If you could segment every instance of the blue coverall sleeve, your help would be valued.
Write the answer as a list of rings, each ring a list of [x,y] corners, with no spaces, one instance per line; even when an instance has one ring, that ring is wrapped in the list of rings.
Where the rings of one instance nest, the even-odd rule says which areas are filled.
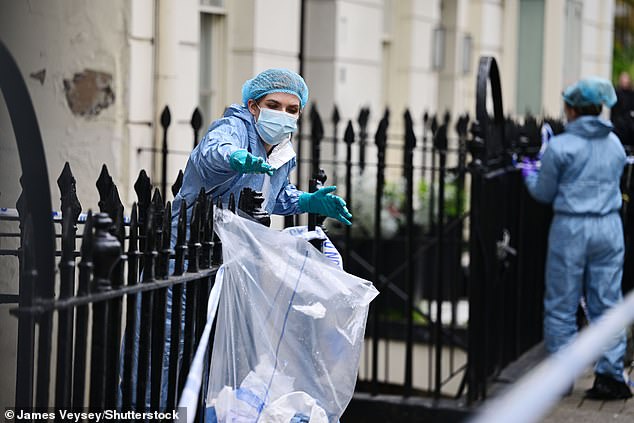
[[[198,151],[193,153],[191,157],[193,163],[199,171],[203,179],[210,179],[220,174],[230,174],[236,172],[230,168],[230,156],[236,151],[242,149],[246,149],[248,141],[246,134],[240,134],[238,128],[234,125],[228,123],[219,125],[207,133],[198,148]]]
[[[303,192],[299,190],[289,181],[286,186],[283,187],[278,194],[273,210],[272,209],[273,214],[284,215],[300,214],[301,212],[299,208],[299,197]]]
[[[560,165],[557,158],[556,151],[551,147],[546,150],[541,161],[541,167],[538,173],[529,175],[525,179],[525,183],[530,194],[538,201],[544,203],[552,203],[557,193],[559,178],[559,173]]]

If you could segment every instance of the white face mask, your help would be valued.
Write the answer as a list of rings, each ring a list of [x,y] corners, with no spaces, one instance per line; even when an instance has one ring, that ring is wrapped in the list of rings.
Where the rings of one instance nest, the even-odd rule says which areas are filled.
[[[258,106],[260,113],[255,126],[258,133],[265,142],[270,145],[276,145],[290,138],[291,134],[297,130],[297,123],[298,117],[287,113],[266,108],[261,108]]]

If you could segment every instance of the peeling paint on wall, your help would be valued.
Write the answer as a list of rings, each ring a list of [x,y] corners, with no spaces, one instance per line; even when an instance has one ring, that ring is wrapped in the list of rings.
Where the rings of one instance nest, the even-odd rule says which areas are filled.
[[[83,116],[95,116],[99,114],[101,110],[110,106],[115,101],[114,91],[112,88],[112,74],[91,70],[85,70],[80,73],[75,73],[72,80],[64,79],[64,88],[68,104],[73,114]]]

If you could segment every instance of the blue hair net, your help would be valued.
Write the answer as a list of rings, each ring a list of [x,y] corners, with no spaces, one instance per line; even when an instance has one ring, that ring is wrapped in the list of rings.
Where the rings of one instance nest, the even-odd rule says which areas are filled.
[[[299,98],[302,108],[307,104],[309,91],[303,78],[298,74],[287,69],[274,69],[265,70],[253,78],[246,81],[242,88],[242,102],[246,105],[249,99],[257,100],[262,97],[270,93],[279,92],[289,93],[295,95]]]
[[[611,107],[615,104],[617,100],[615,91],[610,81],[606,79],[597,77],[591,77],[579,81],[566,88],[562,94],[564,101],[572,107],[580,107],[605,104],[607,107]]]

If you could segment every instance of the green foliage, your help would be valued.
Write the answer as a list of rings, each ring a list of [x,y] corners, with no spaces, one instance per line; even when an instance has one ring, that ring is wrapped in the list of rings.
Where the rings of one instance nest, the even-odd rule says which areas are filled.
[[[407,200],[405,195],[406,181],[402,178],[396,181],[385,181],[380,213],[382,237],[387,240],[402,233],[406,230],[407,218],[406,214]],[[354,221],[351,229],[353,237],[358,238],[373,237],[374,231],[375,183],[373,178],[358,178],[353,181],[353,197],[351,209]],[[417,231],[426,232],[429,228],[431,189],[427,181],[421,179],[415,187],[413,200],[414,222]],[[448,175],[445,180],[445,205],[444,209],[446,218],[450,219],[458,217],[464,213],[466,200],[464,191],[459,195],[457,181],[454,175]],[[326,227],[333,234],[343,233],[344,227],[332,219],[326,219]],[[437,219],[438,195],[438,179],[434,187],[435,208],[434,219]]]
[[[402,308],[391,308],[382,311],[382,318],[388,321],[395,322],[406,322],[407,318],[406,311]],[[429,322],[425,317],[420,315],[417,311],[412,311],[413,323],[416,325],[427,326]]]
[[[615,43],[613,51],[613,61],[612,78],[615,85],[618,83],[618,78],[621,72],[627,72],[630,76],[634,78],[634,47],[626,47],[622,45]]]
[[[628,72],[630,77],[634,78],[634,46],[632,34],[634,34],[634,0],[617,0],[615,6],[614,33],[612,77],[615,84],[618,82],[618,77],[621,72]]]

